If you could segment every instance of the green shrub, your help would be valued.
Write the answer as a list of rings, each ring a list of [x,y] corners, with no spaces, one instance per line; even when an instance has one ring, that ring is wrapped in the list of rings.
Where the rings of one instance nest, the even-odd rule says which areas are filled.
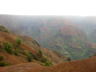
[[[14,53],[17,57],[19,54],[18,50],[15,50]]]
[[[23,54],[26,55],[28,54],[28,51],[23,51]]]
[[[28,62],[32,62],[33,61],[33,57],[29,54],[27,54]]]
[[[0,61],[2,61],[4,57],[0,55]]]
[[[46,61],[44,66],[51,66],[51,65],[49,61]]]
[[[17,38],[16,41],[19,47],[20,47],[21,43],[22,45],[22,40],[19,38]]]
[[[4,42],[4,48],[8,53],[12,54],[12,48],[13,48],[12,44],[8,42]]]
[[[41,50],[39,49],[38,51],[41,58],[42,58],[43,54]]]
[[[3,66],[10,66],[7,62],[3,61],[0,61],[0,67]]]

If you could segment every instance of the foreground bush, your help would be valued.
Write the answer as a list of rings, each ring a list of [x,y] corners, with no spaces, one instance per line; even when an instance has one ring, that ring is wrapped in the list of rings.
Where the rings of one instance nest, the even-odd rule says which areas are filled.
[[[39,49],[38,51],[40,55],[41,59],[43,55],[43,54],[41,50]]]
[[[3,61],[0,61],[0,67],[3,66],[10,66],[7,62]]]
[[[12,54],[12,48],[13,48],[12,44],[8,42],[4,42],[4,48],[8,53]]]
[[[27,54],[28,61],[31,62],[33,61],[33,57],[29,54]]]
[[[14,53],[17,57],[19,54],[18,50],[15,50]]]
[[[0,61],[2,61],[4,57],[0,55]]]
[[[22,40],[19,38],[17,38],[16,41],[19,47],[20,47],[21,43],[22,45]]]
[[[51,65],[49,61],[46,61],[44,66],[51,66]]]

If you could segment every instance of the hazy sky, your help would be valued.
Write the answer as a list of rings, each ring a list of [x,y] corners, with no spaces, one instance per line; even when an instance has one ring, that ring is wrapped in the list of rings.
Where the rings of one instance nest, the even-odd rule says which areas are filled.
[[[96,0],[0,0],[0,14],[8,14],[23,15],[69,15],[84,16],[96,16]]]

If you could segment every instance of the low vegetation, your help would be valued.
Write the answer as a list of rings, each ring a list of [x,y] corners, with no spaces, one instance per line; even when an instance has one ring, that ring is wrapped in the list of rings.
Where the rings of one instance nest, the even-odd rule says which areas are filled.
[[[29,54],[31,53],[27,51],[23,51],[23,55],[26,55],[28,60],[28,62],[32,62],[33,60],[33,56],[31,54],[33,53]]]
[[[28,53],[28,51],[23,51],[23,53],[22,51],[23,55],[27,55]]]
[[[19,48],[22,43],[22,40],[19,38],[17,38],[16,41],[18,45]]]
[[[6,28],[1,25],[0,26],[0,31],[2,31],[10,34],[10,32],[6,29],[4,29]]]
[[[4,57],[0,55],[0,67],[5,66],[10,66],[7,62],[3,61]]]
[[[0,42],[0,49],[1,47],[1,40]]]
[[[38,57],[36,56],[31,52],[28,53],[36,60],[38,60]]]
[[[38,51],[41,58],[42,58],[43,54],[41,50],[39,49]]]
[[[0,61],[0,67],[3,66],[10,66],[7,62],[3,61]]]
[[[0,55],[0,61],[4,61],[3,60],[4,57]]]
[[[29,54],[27,54],[27,56],[28,62],[32,62],[33,61],[33,57]]]
[[[12,54],[12,48],[13,48],[12,44],[8,42],[4,42],[4,48],[8,53]]]
[[[15,50],[14,53],[17,57],[19,54],[18,50]]]
[[[44,66],[52,66],[49,61],[46,61]]]

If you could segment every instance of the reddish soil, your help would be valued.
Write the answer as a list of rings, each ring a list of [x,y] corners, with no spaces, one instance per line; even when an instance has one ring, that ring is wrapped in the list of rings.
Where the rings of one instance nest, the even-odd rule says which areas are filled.
[[[78,34],[75,27],[73,26],[67,25],[63,27],[62,26],[61,30],[63,34],[67,34],[76,35]]]
[[[64,22],[62,22],[59,18],[57,19],[56,19],[49,24],[48,26],[55,26],[59,24],[64,24]]]
[[[0,68],[0,72],[7,72],[5,71],[10,72],[96,72],[96,55],[87,59],[75,61],[68,62],[59,64],[60,65],[53,66],[43,67],[35,63],[28,63],[30,64],[26,63],[28,64],[22,64],[14,66],[6,67],[2,67]]]
[[[96,45],[92,44],[93,43],[89,43],[85,45],[88,47],[96,48]]]
[[[16,41],[16,37],[15,37],[10,34],[0,31],[0,39],[2,42],[7,41],[13,44],[17,44]],[[38,54],[37,50],[36,52],[35,50],[24,43],[22,43],[21,46],[24,50],[31,51],[35,54]],[[32,40],[34,39],[29,38]]]
[[[23,63],[27,63],[27,61],[22,58],[21,58],[18,56],[13,55],[6,52],[4,52],[0,51],[0,55],[3,56],[4,56],[4,61],[8,62],[9,64],[14,65]]]
[[[39,67],[37,68],[41,67],[42,67],[42,66],[34,62],[30,63],[28,63],[16,65],[14,66],[4,67],[0,67],[0,72],[26,72],[26,70],[32,69],[36,67]]]
[[[74,42],[74,47],[79,47],[79,45],[75,43]]]

